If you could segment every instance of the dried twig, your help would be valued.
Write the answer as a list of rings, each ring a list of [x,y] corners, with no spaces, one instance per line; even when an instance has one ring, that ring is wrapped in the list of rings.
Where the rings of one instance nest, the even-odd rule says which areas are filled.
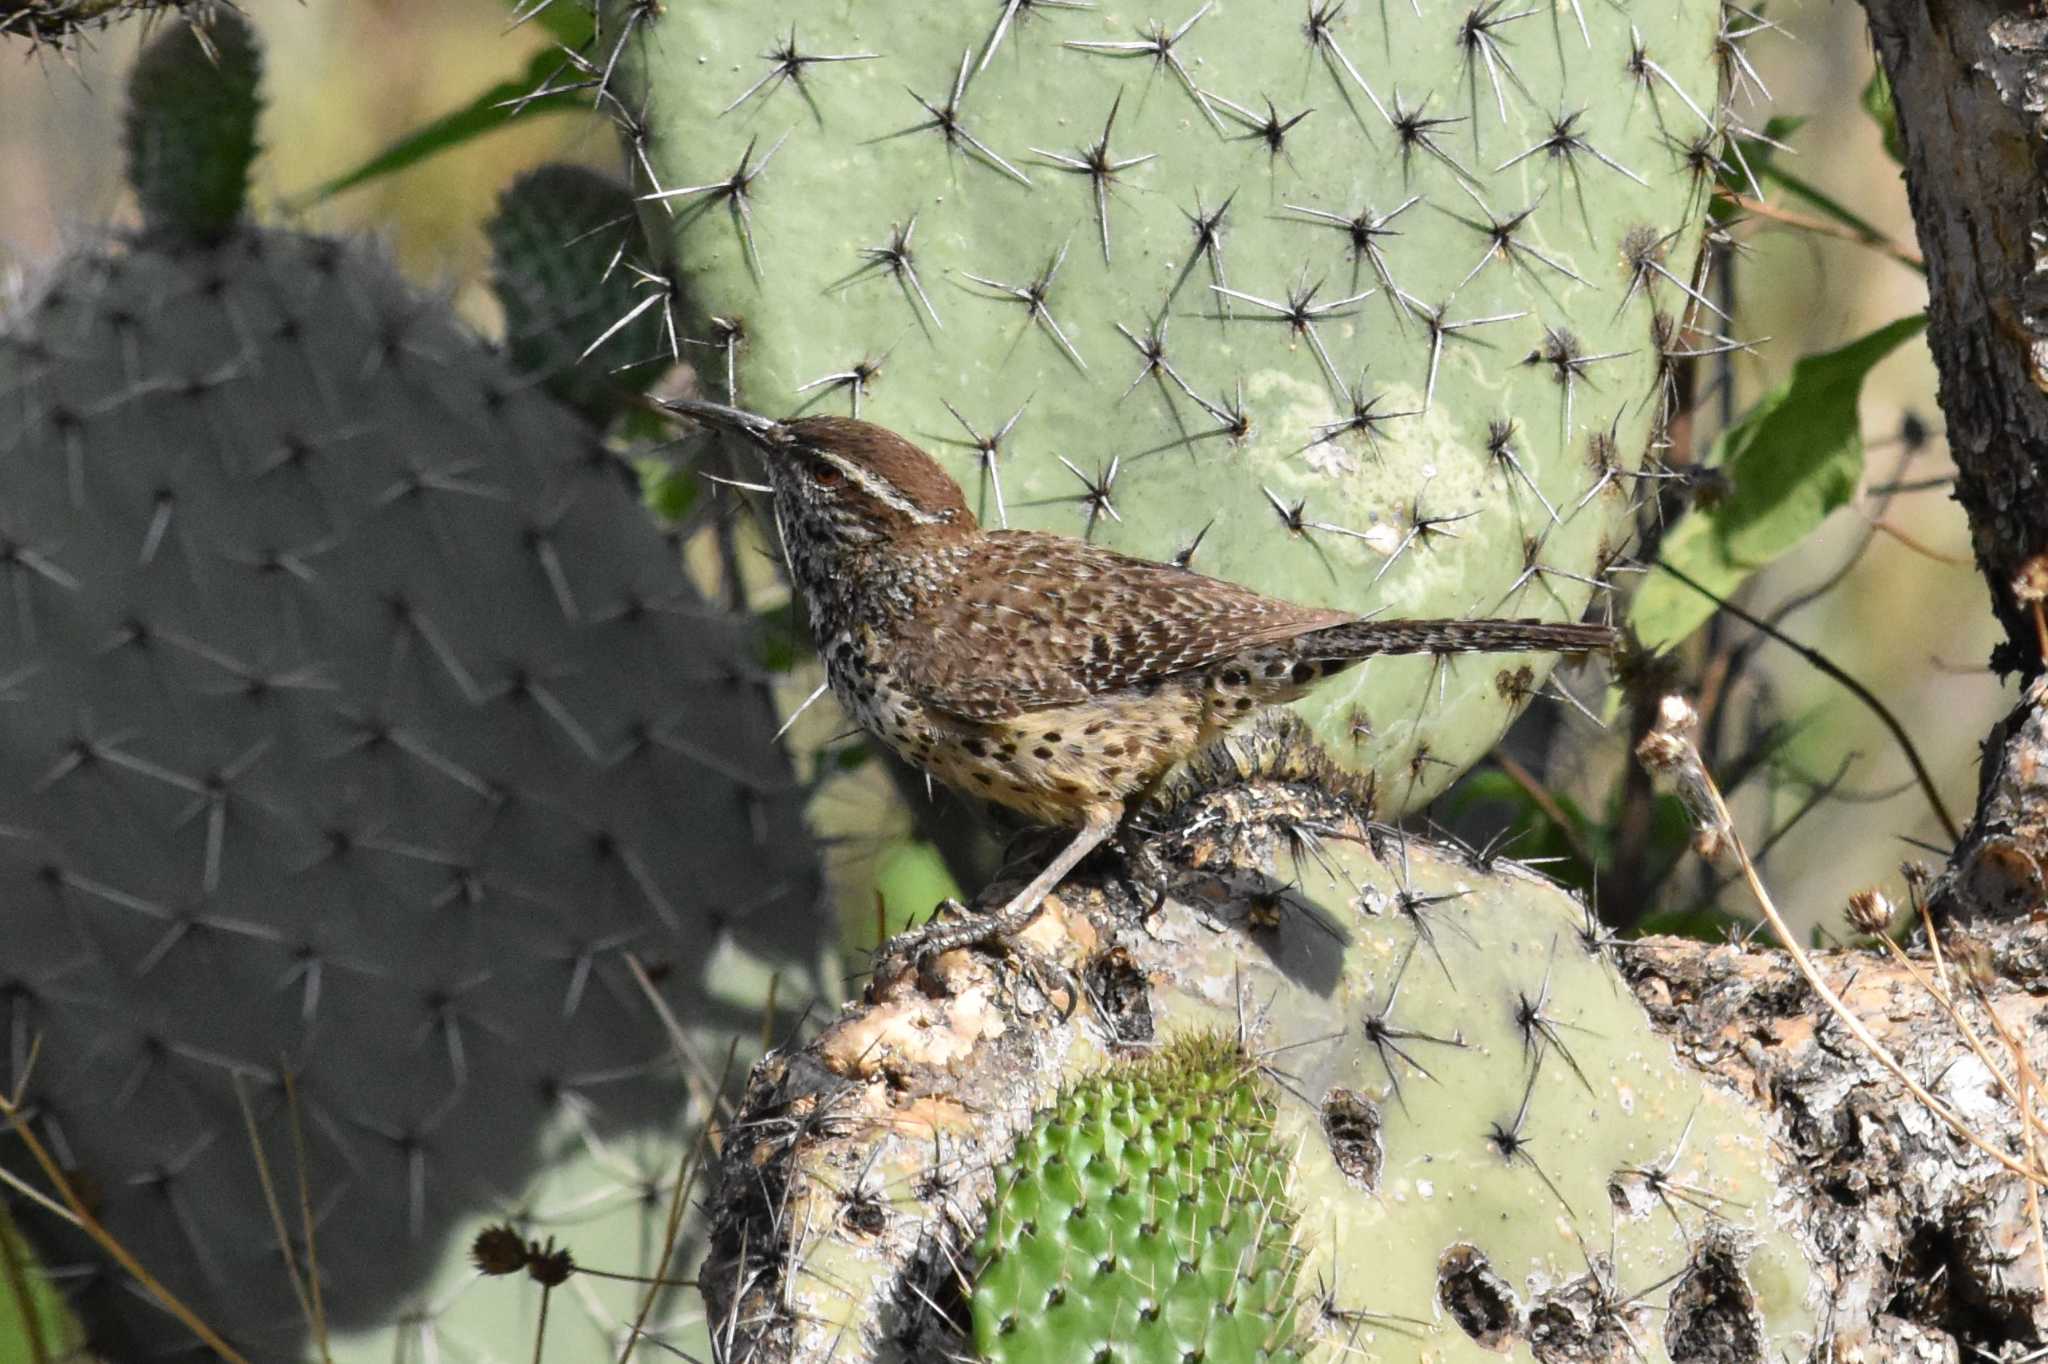
[[[35,1159],[63,1203],[72,1221],[167,1311],[229,1364],[250,1364],[247,1360],[156,1278],[92,1214],[65,1175],[62,1168],[24,1118],[18,1101],[10,1096],[0,1095],[0,1114]]]
[[[1698,723],[1696,711],[1679,696],[1665,696],[1657,723],[1636,748],[1637,757],[1653,775],[1670,784],[1690,812],[1698,829],[1696,844],[1706,856],[1726,852],[1735,858],[1754,900],[1804,981],[1875,1061],[1958,1136],[2034,1187],[2048,1180],[2031,1159],[2024,1162],[1995,1147],[1910,1074],[1883,1043],[1827,983],[1772,900],[1738,834],[1718,787],[1706,770],[1693,737]]]
[[[331,1364],[321,1324],[316,1319],[307,1283],[294,1250],[266,1150],[261,1138],[254,1110],[244,1086],[244,1076],[238,1072],[232,1075],[232,1084],[257,1172],[259,1185],[283,1261],[308,1329],[318,1335],[322,1361]]]
[[[1736,604],[1717,595],[1679,569],[1660,559],[1656,566],[1717,604],[1719,608],[1796,652],[1817,670],[1840,683],[1876,715],[1898,744],[1928,802],[1951,842],[1961,842],[1962,832],[1944,803],[1915,745],[1892,711],[1867,687],[1819,651],[1795,639]]]
[[[1874,249],[1897,262],[1924,274],[1926,269],[1925,260],[1919,252],[1874,232],[1859,232],[1845,224],[1783,208],[1745,194],[1719,189],[1716,195],[1752,216],[1804,231],[1847,241]]]

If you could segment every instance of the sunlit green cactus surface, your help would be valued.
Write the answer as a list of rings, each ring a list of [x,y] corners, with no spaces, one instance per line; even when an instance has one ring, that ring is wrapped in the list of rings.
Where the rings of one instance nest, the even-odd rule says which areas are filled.
[[[981,1240],[971,1304],[975,1346],[985,1360],[1026,1364],[1057,1358],[1095,1358],[1104,1347],[1132,1364],[1177,1364],[1193,1353],[1216,1364],[1298,1360],[1307,1341],[1297,1322],[1300,1265],[1289,1193],[1290,1152],[1274,1133],[1274,1102],[1256,1064],[1225,1039],[1191,1034],[1148,1061],[1089,1077],[1076,1084],[1022,1136],[1002,1168]]]
[[[1081,940],[1116,944],[1075,968],[1086,987],[1074,1014],[988,1013],[999,988],[968,983],[943,1012],[898,999],[844,1016],[805,1053],[769,1062],[737,1127],[706,1267],[707,1299],[743,1345],[798,1360],[919,1357],[974,1349],[1009,1364],[1277,1357],[1404,1364],[1726,1364],[1807,1357],[1824,1303],[1761,1113],[1677,1054],[1643,1011],[1582,904],[1531,872],[1388,831],[1363,832],[1326,805],[1312,824],[1290,812],[1296,856],[1251,799],[1226,788],[1180,809],[1159,837],[1176,852],[1177,892],[1137,923],[1110,896],[1070,886],[1062,902],[1091,916]],[[814,1103],[833,1117],[802,1130],[777,1121]],[[1257,730],[1209,754],[1248,755],[1265,737]],[[1228,1243],[1229,1274],[1204,1252],[1204,1236]],[[845,1084],[848,1065],[874,1067],[864,1083]],[[1318,762],[1288,776],[1314,782]]]
[[[650,233],[666,245],[707,390],[766,412],[853,411],[908,433],[948,464],[986,523],[1054,528],[1312,602],[1411,616],[1581,614],[1624,545],[1632,478],[1659,425],[1663,322],[1687,309],[1718,90],[1713,3],[1282,4],[1279,0],[985,0],[940,6],[708,0],[612,14],[615,92]],[[1548,663],[1385,661],[1323,688],[1300,707],[1342,760],[1381,771],[1383,799],[1402,806],[1430,796],[1497,738]]]

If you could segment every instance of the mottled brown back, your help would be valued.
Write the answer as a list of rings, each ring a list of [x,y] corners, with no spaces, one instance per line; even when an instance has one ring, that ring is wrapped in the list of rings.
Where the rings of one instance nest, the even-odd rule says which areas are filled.
[[[1077,539],[1033,531],[990,531],[980,539],[972,568],[899,633],[900,680],[927,706],[966,719],[992,721],[1134,689],[1231,657],[1244,650],[1355,620],[1350,613],[1288,603],[1227,582],[1164,564],[1133,558]]]

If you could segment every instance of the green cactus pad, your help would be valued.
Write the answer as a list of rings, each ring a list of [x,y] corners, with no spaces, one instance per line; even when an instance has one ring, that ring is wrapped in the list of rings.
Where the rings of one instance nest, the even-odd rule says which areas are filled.
[[[505,191],[486,229],[493,251],[493,286],[506,312],[507,347],[516,365],[543,377],[551,393],[600,423],[619,411],[628,396],[666,366],[660,299],[649,300],[649,282],[639,271],[641,233],[632,196],[622,183],[582,167],[551,163],[524,174]]]
[[[128,175],[150,229],[196,240],[214,241],[229,231],[242,215],[250,167],[256,154],[262,58],[253,33],[238,13],[216,7],[201,21],[171,25],[143,51],[131,76],[125,130]]]
[[[696,339],[731,351],[740,404],[768,412],[851,411],[903,431],[947,463],[986,523],[1052,528],[1229,578],[1293,599],[1402,616],[1581,615],[1628,540],[1629,480],[1657,433],[1670,315],[1684,312],[1705,199],[1691,145],[1715,143],[1717,4],[1458,7],[1216,0],[1169,3],[758,3],[617,7],[617,96],[650,235],[666,248]],[[1324,687],[1298,707],[1344,763],[1380,772],[1383,809],[1425,801],[1492,744],[1548,668],[1426,659],[1385,661]],[[726,365],[705,363],[715,395]]]
[[[1185,805],[1147,814],[1175,893],[1149,913],[1112,885],[1068,884],[1028,941],[1067,970],[1020,974],[989,958],[942,957],[922,991],[905,990],[845,1016],[804,1052],[768,1063],[735,1125],[704,1276],[712,1309],[750,1344],[792,1360],[916,1357],[964,1350],[942,1286],[976,1260],[970,1244],[1011,1247],[956,1319],[1010,1360],[1083,1360],[1108,1314],[1142,1303],[1143,1279],[1108,1281],[1072,1328],[1032,1297],[1081,1282],[1099,1246],[1127,1265],[1158,1213],[1100,1193],[1145,1159],[1133,1106],[1090,1086],[1163,1038],[1219,1029],[1240,1041],[1272,1099],[1271,1142],[1289,1156],[1285,1221],[1295,1226],[1303,1358],[1393,1364],[1552,1364],[1607,1359],[1676,1364],[1804,1358],[1813,1343],[1820,1286],[1781,1188],[1765,1118],[1679,1058],[1650,1024],[1576,900],[1530,873],[1362,823],[1327,793],[1335,777],[1328,761],[1259,732],[1229,740],[1205,761]],[[1090,1192],[1080,1219],[1047,1216],[1048,1189]],[[1025,1333],[1043,1321],[1059,1346],[1035,1351]],[[993,1195],[995,1211],[985,1228],[961,1213]],[[1039,1211],[1009,1203],[1036,1178]],[[856,1234],[846,1212],[856,1199],[872,1214]],[[989,1333],[1014,1311],[1016,1333]]]
[[[1076,1083],[1022,1136],[997,1177],[998,1191],[976,1250],[979,1265],[971,1300],[975,1349],[996,1364],[1062,1359],[1139,1364],[1179,1364],[1192,1355],[1214,1364],[1300,1358],[1298,1259],[1288,1192],[1290,1153],[1274,1139],[1275,1105],[1253,1062],[1220,1037],[1192,1036],[1133,1066],[1113,1069]]]

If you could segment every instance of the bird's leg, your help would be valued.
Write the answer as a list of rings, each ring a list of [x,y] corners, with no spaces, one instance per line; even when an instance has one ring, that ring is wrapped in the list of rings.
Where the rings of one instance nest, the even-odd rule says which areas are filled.
[[[1124,883],[1138,903],[1141,914],[1148,917],[1163,905],[1171,888],[1171,878],[1163,861],[1153,849],[1151,838],[1154,831],[1143,827],[1134,817],[1127,817],[1118,825],[1117,840],[1124,864]]]
[[[1117,830],[1122,811],[1120,807],[1097,807],[1089,811],[1086,823],[1036,877],[999,909],[945,924],[934,924],[900,935],[882,946],[877,957],[875,978],[880,983],[947,950],[1013,938],[1034,917],[1045,898],[1083,860]]]

